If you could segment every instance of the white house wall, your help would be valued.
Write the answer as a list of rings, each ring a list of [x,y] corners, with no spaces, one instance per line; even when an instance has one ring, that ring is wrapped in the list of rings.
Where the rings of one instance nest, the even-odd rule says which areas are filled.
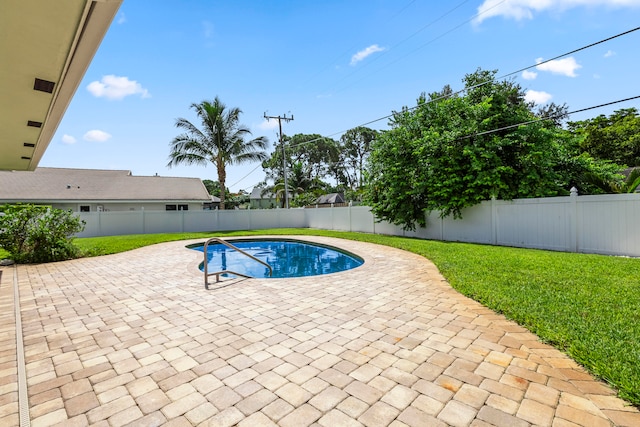
[[[143,210],[150,211],[166,211],[166,204],[181,205],[188,204],[188,211],[201,211],[204,205],[200,202],[195,203],[181,202],[176,202],[172,201],[159,203],[155,202],[129,202],[125,203],[109,202],[84,202],[80,201],[78,202],[52,203],[51,206],[58,209],[71,210],[74,212],[80,212],[80,206],[90,206],[90,212],[97,212],[100,206],[103,212],[110,211],[116,212],[129,211],[139,211]]]

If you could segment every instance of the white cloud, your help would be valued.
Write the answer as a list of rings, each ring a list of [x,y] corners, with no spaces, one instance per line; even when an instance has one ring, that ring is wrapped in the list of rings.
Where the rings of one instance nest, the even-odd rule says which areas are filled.
[[[258,128],[262,130],[267,130],[278,129],[278,121],[276,120],[266,120],[266,119],[258,125]]]
[[[87,90],[96,97],[105,97],[111,100],[119,100],[130,95],[140,94],[142,98],[147,98],[151,96],[147,89],[143,88],[136,80],[130,80],[126,77],[122,77],[113,75],[106,75],[99,81],[92,82],[87,86]]]
[[[537,75],[537,73],[532,71],[526,70],[524,72],[523,70],[522,77],[526,80],[532,80],[536,79]]]
[[[203,30],[203,34],[206,39],[213,37],[214,33],[214,26],[211,22],[207,21],[203,21],[202,24]]]
[[[616,55],[616,52],[611,50],[608,50],[604,55],[605,58],[608,58]]]
[[[124,13],[122,12],[121,11],[118,15],[117,24],[124,24],[126,21],[126,17]]]
[[[540,12],[547,10],[563,11],[571,8],[583,6],[589,7],[602,6],[613,8],[630,7],[640,7],[640,0],[505,0],[485,0],[478,8],[477,15],[474,19],[474,24],[479,24],[483,21],[492,17],[500,16],[515,20],[532,19],[534,14]]]
[[[113,136],[112,135],[106,132],[99,130],[91,130],[89,131],[83,135],[83,139],[86,141],[93,142],[104,142],[111,138]]]
[[[76,142],[76,138],[70,135],[66,134],[64,134],[61,139],[64,144],[75,144]]]
[[[352,56],[351,60],[350,65],[354,66],[355,65],[369,56],[377,52],[385,51],[385,48],[379,47],[376,43],[358,52]]]
[[[578,69],[582,68],[582,66],[576,62],[576,61],[573,57],[569,57],[558,60],[554,60],[540,64],[544,60],[541,58],[535,59],[538,64],[535,68],[541,71],[546,71],[550,72],[554,74],[559,74],[564,75],[570,77],[575,77],[578,75],[574,72]]]
[[[525,99],[528,103],[532,101],[536,104],[544,104],[551,100],[552,95],[548,93],[543,91],[528,90],[525,94]]]

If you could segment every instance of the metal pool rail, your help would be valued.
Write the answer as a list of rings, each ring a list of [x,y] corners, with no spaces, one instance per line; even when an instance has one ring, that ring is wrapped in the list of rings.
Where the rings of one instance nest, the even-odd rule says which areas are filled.
[[[212,273],[208,273],[208,267],[207,250],[208,246],[212,241],[226,246],[250,258],[267,267],[269,271],[269,276],[272,276],[273,270],[271,266],[265,262],[244,251],[228,242],[220,238],[212,237],[205,242],[203,250],[204,252],[204,271],[205,289],[208,289],[208,277],[212,275],[216,275],[216,282],[220,282],[220,275],[225,273],[250,278],[251,276],[229,270],[223,270]]]

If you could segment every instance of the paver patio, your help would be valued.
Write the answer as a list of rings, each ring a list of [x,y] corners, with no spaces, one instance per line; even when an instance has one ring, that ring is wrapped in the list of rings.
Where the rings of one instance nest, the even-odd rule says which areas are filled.
[[[231,280],[213,290],[204,290],[202,273],[197,269],[202,254],[184,247],[188,242],[165,243],[115,255],[48,264],[0,268],[0,426],[18,426],[21,418],[33,426],[159,426],[388,426],[639,426],[640,412],[617,398],[611,388],[594,379],[561,352],[541,343],[532,333],[453,290],[430,261],[414,254],[388,247],[337,239],[306,236],[302,239],[336,245],[362,256],[366,264],[354,270],[330,275],[293,279]],[[19,393],[28,398],[28,411],[20,411]],[[19,319],[15,318],[15,289],[19,290]]]

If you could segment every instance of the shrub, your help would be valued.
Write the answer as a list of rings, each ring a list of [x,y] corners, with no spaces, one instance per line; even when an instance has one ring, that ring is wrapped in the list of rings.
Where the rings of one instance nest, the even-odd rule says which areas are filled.
[[[17,205],[5,205],[0,208],[0,247],[9,252],[11,258],[18,263],[33,263],[57,261],[75,258],[79,256],[79,249],[72,244],[72,236],[84,229],[85,223],[71,212],[44,206],[37,206],[29,204],[19,204]]]

